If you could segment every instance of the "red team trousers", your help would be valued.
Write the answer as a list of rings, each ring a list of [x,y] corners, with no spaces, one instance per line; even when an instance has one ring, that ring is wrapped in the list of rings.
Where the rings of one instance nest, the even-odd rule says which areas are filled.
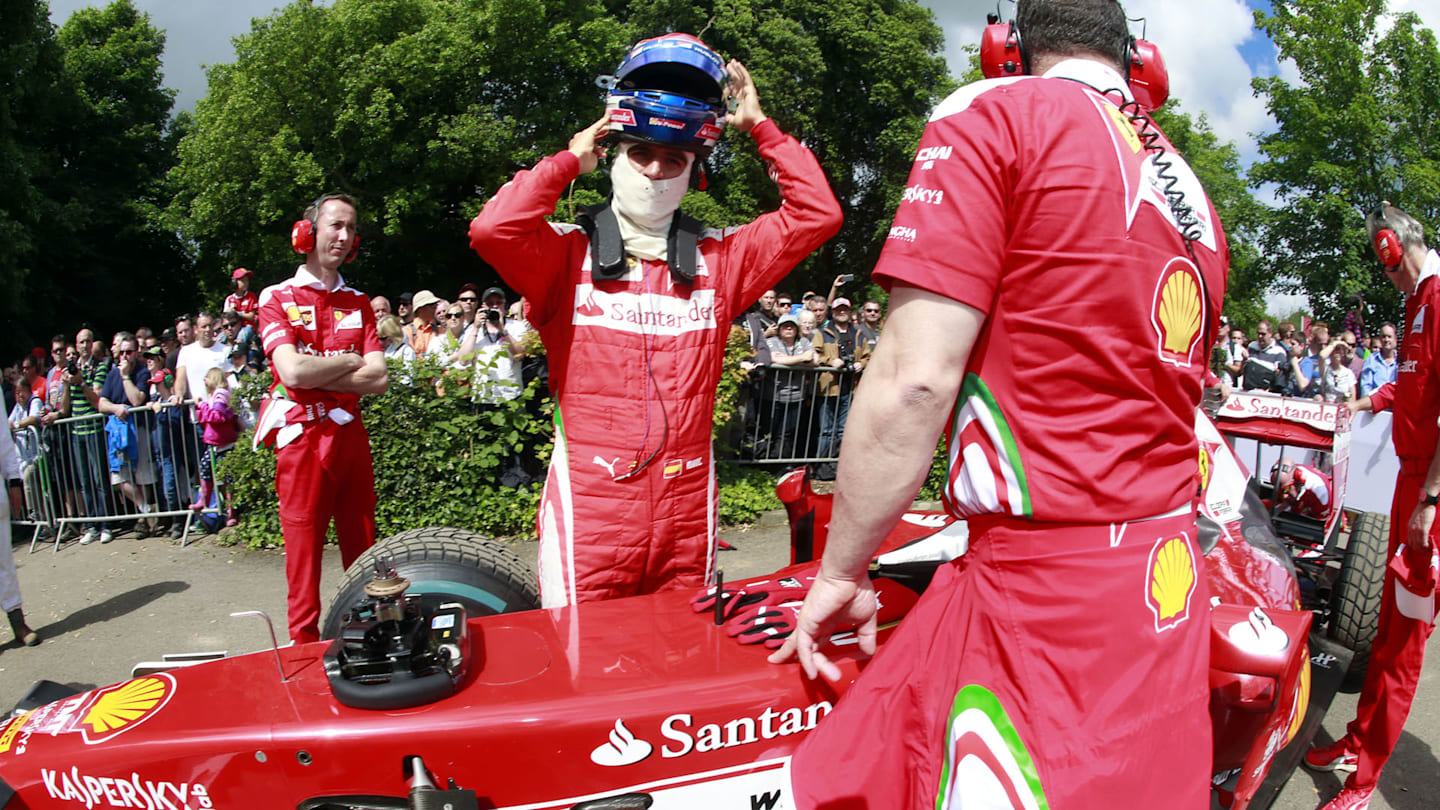
[[[792,759],[791,782],[799,810],[883,810],[982,807],[1112,810],[1117,807],[1201,810],[1209,806],[1211,731],[1208,709],[1208,595],[1192,512],[1181,516],[1103,525],[1045,523],[990,517],[970,519],[970,550],[964,558],[941,567],[920,600],[822,724],[802,743]]]
[[[276,485],[280,503],[280,516],[286,554],[289,636],[297,645],[319,640],[320,599],[320,563],[328,525],[334,520],[343,566],[348,568],[360,554],[373,545],[375,534],[373,469],[367,433],[358,418],[343,427],[328,418],[306,424],[300,436],[277,451]]]
[[[1358,757],[1357,769],[1347,780],[1347,787],[1358,788],[1375,786],[1381,771],[1394,749],[1409,713],[1422,669],[1425,647],[1435,624],[1414,620],[1401,614],[1394,603],[1395,580],[1387,566],[1383,585],[1381,609],[1376,636],[1371,649],[1371,657],[1355,718],[1346,728]],[[1402,471],[1397,480],[1392,507],[1387,561],[1405,541],[1409,520],[1419,499],[1428,464],[1408,463],[1402,459]],[[1430,529],[1431,543],[1440,542],[1440,519]]]

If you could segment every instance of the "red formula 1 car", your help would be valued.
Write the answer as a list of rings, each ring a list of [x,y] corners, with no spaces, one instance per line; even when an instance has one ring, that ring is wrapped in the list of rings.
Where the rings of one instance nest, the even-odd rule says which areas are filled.
[[[815,495],[798,470],[777,484],[791,517],[793,564],[774,575],[723,585],[727,598],[674,592],[552,610],[536,610],[532,575],[504,546],[463,532],[422,528],[378,544],[352,568],[326,622],[329,640],[141,675],[131,681],[45,702],[39,695],[0,728],[0,808],[135,808],[146,810],[247,807],[307,810],[366,808],[789,808],[788,761],[797,744],[826,717],[864,664],[856,654],[836,654],[845,677],[838,686],[804,680],[797,665],[770,666],[764,642],[777,640],[826,539],[830,497]],[[1268,804],[1316,727],[1338,679],[1326,641],[1306,638],[1311,616],[1300,607],[1294,571],[1265,516],[1243,508],[1207,522],[1202,533],[1212,594],[1212,714],[1215,719],[1216,790],[1223,804],[1237,808]],[[964,524],[936,512],[911,512],[895,527],[872,566],[882,603],[881,644],[927,584],[931,572],[964,552]],[[1236,484],[1218,453],[1205,477],[1212,492]],[[855,638],[842,632],[832,639],[843,651]]]

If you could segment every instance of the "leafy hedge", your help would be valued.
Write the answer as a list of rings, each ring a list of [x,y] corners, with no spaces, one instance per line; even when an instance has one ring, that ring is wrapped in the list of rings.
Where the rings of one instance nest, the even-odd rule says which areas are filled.
[[[423,357],[410,367],[391,360],[389,388],[384,394],[364,397],[360,411],[370,436],[375,474],[377,533],[381,538],[422,525],[443,525],[469,529],[491,536],[532,536],[544,474],[553,443],[552,404],[538,382],[532,382],[517,400],[492,404],[470,402],[467,373],[443,370],[435,360]],[[240,524],[227,541],[258,547],[282,545],[275,488],[275,453],[266,447],[254,452],[247,434],[221,462],[221,471],[231,483],[231,494],[240,510]],[[762,512],[782,508],[774,492],[775,470],[721,461],[718,465],[719,517],[722,526],[754,522]],[[730,341],[725,374],[716,400],[716,437],[723,442],[739,415],[739,389],[745,374],[737,369],[746,344],[743,338]],[[938,450],[929,476],[918,497],[937,501],[944,478],[944,452]],[[235,396],[254,402],[268,390],[272,378],[267,374],[250,379]],[[507,486],[521,470],[534,478],[530,481]],[[538,347],[527,347],[527,352],[544,352]]]
[[[517,400],[489,404],[469,401],[469,373],[443,370],[434,359],[422,358],[409,367],[392,360],[387,392],[362,398],[362,417],[370,436],[375,475],[377,532],[380,538],[422,525],[444,525],[469,529],[493,536],[531,535],[551,446],[550,404],[533,382]],[[268,448],[252,451],[248,434],[223,461],[223,472],[228,475],[241,520],[230,540],[254,547],[282,545],[275,488],[275,452]],[[262,394],[270,385],[269,374],[255,378],[237,394],[247,400]],[[510,486],[503,484],[521,467],[534,475],[535,480]]]

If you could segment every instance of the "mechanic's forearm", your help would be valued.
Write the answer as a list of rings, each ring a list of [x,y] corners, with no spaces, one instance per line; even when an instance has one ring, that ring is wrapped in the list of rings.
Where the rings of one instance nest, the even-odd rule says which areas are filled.
[[[317,355],[305,355],[297,352],[287,361],[275,364],[285,386],[307,389],[343,390],[336,385],[355,370],[354,359],[352,355],[321,356]]]
[[[859,385],[846,429],[846,439],[838,473],[830,534],[821,568],[835,578],[854,579],[864,576],[870,560],[882,539],[910,505],[929,471],[932,457],[954,399],[954,391],[940,391],[921,381],[906,383],[876,376],[873,370]]]
[[[374,394],[383,393],[388,387],[388,369],[386,365],[383,352],[372,352],[364,356],[364,365],[340,377],[327,386],[327,390],[346,393],[365,394]]]
[[[1432,457],[1424,482],[1424,489],[1425,493],[1435,493],[1440,492],[1440,441],[1437,441],[1437,446],[1432,452]]]

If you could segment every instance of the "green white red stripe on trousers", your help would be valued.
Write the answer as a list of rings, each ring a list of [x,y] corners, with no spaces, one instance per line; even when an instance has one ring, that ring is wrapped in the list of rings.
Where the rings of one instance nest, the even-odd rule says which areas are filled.
[[[1049,810],[1036,766],[1018,732],[996,695],[982,686],[972,684],[962,688],[954,699],[946,726],[944,763],[935,806],[937,810],[956,808],[1010,808],[1014,810]]]
[[[954,409],[950,429],[948,456],[949,465],[946,501],[957,516],[999,513],[1028,518],[1034,516],[1026,473],[1017,442],[1007,420],[994,395],[977,374],[966,374]]]

